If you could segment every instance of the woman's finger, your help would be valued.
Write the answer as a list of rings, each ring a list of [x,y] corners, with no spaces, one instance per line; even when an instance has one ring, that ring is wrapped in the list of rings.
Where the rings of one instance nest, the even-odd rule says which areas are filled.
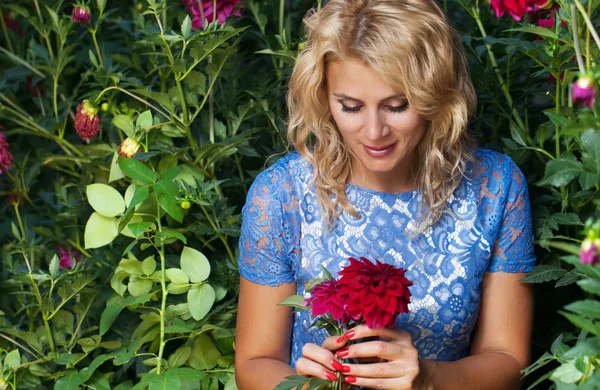
[[[375,328],[371,329],[363,324],[350,329],[344,336],[350,340],[355,340],[370,337],[380,337],[382,340],[391,341],[406,345],[413,345],[412,336],[408,333],[399,329],[381,328]]]
[[[416,363],[418,360],[418,352],[412,344],[408,348],[402,345],[390,342],[382,341],[371,341],[367,342],[359,343],[341,349],[336,352],[336,356],[344,359],[374,357],[379,357],[388,360],[398,360],[402,358],[412,360]]]
[[[416,369],[418,374],[418,367],[412,364],[406,364],[399,362],[387,362],[383,363],[363,364],[348,364],[344,363],[345,369],[343,374],[357,377],[378,378],[392,378],[401,377],[407,375],[413,375]]]
[[[331,351],[335,351],[345,346],[348,340],[346,337],[342,336],[331,336],[326,338],[322,344],[322,347],[326,349]]]
[[[313,361],[331,370],[335,370],[332,364],[332,360],[336,360],[332,352],[313,343],[308,343],[303,346],[302,351],[302,357]]]
[[[311,377],[316,377],[321,379],[332,380],[336,380],[340,374],[332,371],[324,367],[320,364],[312,360],[303,357],[296,360],[296,372],[300,375]]]
[[[410,390],[412,390],[412,385],[413,381],[412,378],[405,377],[399,378],[369,378],[355,377],[350,375],[348,376],[344,376],[344,381],[353,385],[354,386],[360,386],[371,389]]]

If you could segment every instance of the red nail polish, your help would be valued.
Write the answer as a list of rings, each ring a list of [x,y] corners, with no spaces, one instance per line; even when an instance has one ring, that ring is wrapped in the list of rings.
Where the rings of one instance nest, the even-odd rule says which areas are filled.
[[[341,336],[336,340],[337,343],[341,343],[346,340],[345,336]]]
[[[341,371],[344,373],[346,373],[350,372],[350,367],[345,365],[342,365],[342,367]]]
[[[352,339],[355,335],[355,330],[351,330],[347,332],[344,335],[345,338],[348,339]]]
[[[350,383],[354,383],[356,382],[356,378],[352,376],[345,376],[344,379],[345,382]]]
[[[342,371],[343,370],[343,366],[340,362],[335,359],[332,359],[330,363],[334,370],[338,371]]]
[[[341,357],[346,357],[349,353],[349,352],[348,348],[342,348],[336,352],[336,356]]]
[[[325,370],[324,373],[325,376],[330,380],[334,381],[338,379],[337,375],[336,375],[330,371],[329,370]]]

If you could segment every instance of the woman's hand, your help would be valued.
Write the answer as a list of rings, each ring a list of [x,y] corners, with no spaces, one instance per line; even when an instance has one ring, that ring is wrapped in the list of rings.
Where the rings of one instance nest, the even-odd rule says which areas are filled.
[[[300,375],[311,377],[316,377],[333,381],[339,378],[339,373],[344,371],[342,365],[336,358],[334,353],[345,345],[347,339],[343,336],[330,336],[323,342],[322,347],[312,343],[308,343],[303,346],[302,353],[302,357],[296,361],[296,372]]]
[[[345,338],[349,340],[356,340],[376,336],[380,340],[357,343],[341,349],[336,352],[336,356],[343,359],[364,358],[379,358],[379,362],[367,364],[345,364],[344,381],[353,385],[366,387],[372,389],[382,389],[405,390],[417,388],[417,384],[421,382],[418,352],[413,343],[411,335],[401,330],[384,328],[370,329],[365,325],[359,325],[346,333]]]

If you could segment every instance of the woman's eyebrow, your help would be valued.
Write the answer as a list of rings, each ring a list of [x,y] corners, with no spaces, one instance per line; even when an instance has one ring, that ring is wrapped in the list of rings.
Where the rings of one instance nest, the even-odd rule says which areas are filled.
[[[359,99],[355,98],[348,95],[344,94],[333,93],[333,95],[339,98],[347,100],[362,101]],[[380,101],[384,101],[392,99],[406,99],[406,97],[402,94],[397,94],[385,98]]]

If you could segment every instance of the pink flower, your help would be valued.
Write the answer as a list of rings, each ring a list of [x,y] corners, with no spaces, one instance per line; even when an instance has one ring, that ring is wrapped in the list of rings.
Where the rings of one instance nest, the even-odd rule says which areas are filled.
[[[519,21],[522,19],[526,12],[535,12],[552,9],[555,5],[553,0],[491,0],[491,6],[494,10],[498,18],[504,15],[505,10],[514,20]]]
[[[58,246],[58,252],[60,261],[60,265],[59,269],[61,270],[65,268],[71,269],[77,264],[78,264],[81,258],[81,253],[75,249],[71,249],[67,246]]]
[[[202,18],[202,14],[200,8],[200,2],[202,3],[202,7],[205,19],[207,20],[209,24],[215,19],[213,7],[213,0],[181,0],[182,3],[187,10],[192,16],[192,26],[194,29],[199,28],[203,28],[204,24]],[[220,24],[223,24],[229,16],[233,15],[238,17],[241,16],[240,10],[235,10],[236,5],[242,2],[242,0],[217,0],[216,18]]]
[[[82,103],[77,106],[74,125],[77,133],[84,142],[88,143],[96,137],[100,130],[100,120],[98,116],[98,108],[86,99]]]
[[[343,324],[349,320],[345,314],[344,307],[346,304],[346,299],[339,294],[337,280],[325,280],[325,281],[315,286],[311,291],[311,297],[305,300],[305,306],[310,307],[313,318],[314,317],[328,313],[330,313],[334,320],[341,320]]]
[[[580,263],[585,264],[593,265],[597,264],[600,259],[600,240],[592,240],[588,238],[582,242],[580,253]]]
[[[572,102],[582,106],[587,106],[593,108],[595,101],[597,89],[595,80],[588,76],[580,76],[577,80],[572,86]]]
[[[4,172],[2,170],[7,171],[11,165],[13,156],[11,154],[8,150],[9,146],[8,142],[6,140],[6,136],[0,131],[0,174]],[[0,130],[4,130],[4,128],[0,125]]]
[[[74,7],[74,9],[72,13],[72,18],[73,22],[88,25],[90,24],[90,11],[88,7],[83,5],[79,5]]]

